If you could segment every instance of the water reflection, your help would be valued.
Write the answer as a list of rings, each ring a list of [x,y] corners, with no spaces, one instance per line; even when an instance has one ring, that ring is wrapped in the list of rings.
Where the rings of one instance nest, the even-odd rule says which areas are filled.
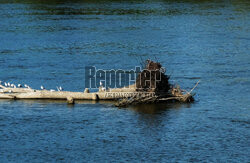
[[[180,1],[181,6],[176,6],[176,0],[168,0],[150,1],[144,2],[146,1],[139,0],[132,2],[127,2],[115,0],[105,0],[97,1],[99,0],[94,1],[76,0],[52,0],[48,1],[40,0],[27,0],[23,1],[19,0],[15,0],[13,3],[22,3],[28,5],[28,10],[32,9],[32,12],[28,12],[25,14],[32,15],[129,15],[133,14],[139,15],[137,14],[144,15],[172,15],[189,14],[193,14],[193,10],[194,10],[193,6],[189,6],[186,4],[197,4],[196,9],[201,9],[202,12],[197,13],[203,15],[205,10],[210,9],[222,8],[226,5],[223,3],[215,2],[211,6],[211,1],[207,0],[199,1],[185,0],[187,1]],[[245,3],[237,3],[237,1],[234,5],[239,6]],[[8,1],[1,1],[0,3],[8,3]],[[148,6],[149,2],[151,5],[150,7]]]
[[[40,105],[41,108],[45,108],[51,105],[57,105],[66,106],[70,108],[74,108],[75,105],[85,105],[88,104],[98,104],[110,106],[114,104],[114,101],[103,100],[99,101],[89,100],[75,100],[75,103],[76,104],[74,105],[67,105],[67,101],[66,100],[50,99],[26,99],[18,100],[20,99],[15,100],[11,99],[0,99],[0,103],[3,104],[20,105],[20,104],[23,105],[27,107],[29,107],[33,105]]]
[[[158,104],[142,104],[128,107],[128,109],[135,111],[139,113],[152,114],[161,114],[163,112],[168,111],[168,109],[175,109],[186,108],[190,108],[192,104],[178,103],[162,103]]]
[[[205,15],[212,14],[207,10],[214,9],[222,9],[228,5],[234,6],[234,10],[240,13],[244,13],[250,9],[245,6],[249,5],[249,2],[243,1],[237,1],[225,3],[222,3],[218,1],[211,3],[211,0],[196,1],[188,0],[184,1],[180,1],[182,5],[181,6],[176,6],[176,0],[169,0],[165,1],[163,0],[155,2],[156,1],[149,1],[147,2],[139,0],[135,2],[125,2],[113,0],[93,1],[88,1],[78,0],[70,1],[66,0],[62,1],[60,0],[46,1],[42,1],[28,0],[23,3],[28,4],[31,9],[37,10],[28,14],[35,15],[129,15],[134,14],[139,15],[137,14],[144,15],[165,15],[165,16],[169,15],[171,16],[185,14],[195,14],[194,13],[201,15]],[[218,13],[214,12],[212,13],[218,15],[222,14],[219,10]],[[197,6],[189,6],[186,4],[190,4],[194,5],[197,4]],[[151,3],[151,7],[148,7],[147,3]],[[39,12],[39,10],[43,10],[43,12]],[[196,11],[193,10],[196,9]]]
[[[142,104],[130,106],[126,108],[119,108],[122,109],[128,109],[139,113],[150,114],[160,114],[171,109],[190,108],[192,104],[178,103],[162,103],[158,104]],[[28,106],[35,104],[38,104],[45,108],[50,105],[52,104],[57,105],[66,105],[71,108],[75,107],[73,106],[75,105],[67,105],[67,101],[66,100],[44,99],[24,99],[20,100],[6,99],[0,99],[1,104],[15,104],[19,105],[20,104]],[[97,101],[91,100],[75,100],[75,104],[77,105],[88,104],[103,104],[112,107],[114,107],[115,101],[109,100],[101,100]]]

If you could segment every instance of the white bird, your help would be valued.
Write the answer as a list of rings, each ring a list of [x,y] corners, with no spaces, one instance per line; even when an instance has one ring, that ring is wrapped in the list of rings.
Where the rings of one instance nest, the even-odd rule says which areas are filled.
[[[21,88],[23,86],[20,84],[18,84],[18,87]]]
[[[15,84],[11,84],[12,89],[13,88],[16,88]]]
[[[102,90],[103,91],[107,90],[103,87]]]
[[[30,89],[32,89],[26,84],[24,84],[24,87]]]
[[[56,91],[52,89],[49,91],[53,92]]]
[[[41,90],[44,90],[46,88],[43,86],[41,86]]]
[[[9,88],[11,85],[8,81],[8,84],[7,82]]]
[[[14,91],[10,90],[9,89],[9,93],[12,93]]]
[[[62,91],[63,89],[61,86],[60,87],[56,87],[58,91]]]
[[[4,83],[5,87],[8,87],[8,84],[6,82]]]
[[[100,82],[100,86],[104,85],[102,83],[102,82]]]

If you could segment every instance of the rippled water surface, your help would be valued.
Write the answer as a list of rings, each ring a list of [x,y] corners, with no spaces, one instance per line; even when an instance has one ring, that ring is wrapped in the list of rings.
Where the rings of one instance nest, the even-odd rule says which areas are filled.
[[[84,66],[93,66],[106,69],[116,68],[130,69],[139,64],[141,59],[156,58],[167,68],[167,73],[171,75],[171,83],[179,83],[184,89],[191,89],[198,80],[202,81],[195,90],[196,96],[196,102],[192,104],[176,104],[144,105],[122,109],[115,108],[111,102],[100,102],[95,104],[91,101],[79,102],[73,106],[69,106],[63,101],[0,100],[0,162],[17,161],[40,162],[83,162],[87,161],[102,162],[109,161],[122,162],[129,161],[170,162],[184,161],[195,162],[199,161],[228,162],[250,162],[250,93],[250,2],[242,0],[229,2],[201,1],[139,1],[130,2],[120,1],[79,1],[53,0],[49,1],[23,0],[0,0],[0,80],[18,83],[26,83],[33,87],[38,89],[42,84],[48,88],[54,88],[61,84],[66,90],[83,91],[84,87]]]

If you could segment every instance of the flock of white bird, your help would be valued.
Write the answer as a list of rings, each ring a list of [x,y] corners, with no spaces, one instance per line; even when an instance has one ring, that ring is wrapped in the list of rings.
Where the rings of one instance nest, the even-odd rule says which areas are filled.
[[[22,87],[30,89],[32,88],[30,87],[26,84],[23,85],[19,84],[17,86],[14,84],[8,82],[4,82],[4,84],[1,80],[0,82],[0,85],[2,85],[2,83],[3,83],[5,87],[14,88],[24,88]],[[103,92],[104,91],[106,90],[104,86],[103,88],[103,84],[104,83],[100,82],[100,86]],[[57,88],[57,90],[58,91],[63,91],[63,88],[60,86],[55,88]],[[39,87],[42,89],[40,90],[45,90],[47,89],[43,86]],[[56,91],[56,90],[52,89],[48,90],[52,92]]]
[[[4,84],[1,80],[0,83],[1,86],[2,84],[2,82],[5,87],[14,88],[26,88],[31,89],[31,87],[26,84],[23,85],[21,84],[16,85],[9,82],[4,82]],[[60,86],[55,88],[57,88],[57,92],[58,91],[63,91],[63,88]],[[43,86],[39,87],[42,89],[40,90],[45,90],[47,89]],[[52,92],[55,91],[56,91],[56,90],[52,89],[48,90]]]

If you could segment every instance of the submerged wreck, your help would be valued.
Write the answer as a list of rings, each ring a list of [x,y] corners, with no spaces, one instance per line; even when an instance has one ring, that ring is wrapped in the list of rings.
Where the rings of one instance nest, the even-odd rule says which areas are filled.
[[[114,100],[117,107],[125,107],[130,105],[134,105],[144,103],[156,103],[173,101],[182,102],[190,102],[194,101],[192,92],[199,82],[189,91],[182,90],[179,86],[175,86],[169,83],[169,76],[165,75],[165,72],[160,63],[147,60],[144,70],[139,73],[137,78],[135,84],[123,88],[105,89],[100,89],[96,92],[89,92],[89,89],[87,88],[82,92],[58,91],[42,90],[38,90],[30,88],[19,88],[0,85],[0,99],[40,99],[67,100],[68,104],[73,104],[77,100]]]

